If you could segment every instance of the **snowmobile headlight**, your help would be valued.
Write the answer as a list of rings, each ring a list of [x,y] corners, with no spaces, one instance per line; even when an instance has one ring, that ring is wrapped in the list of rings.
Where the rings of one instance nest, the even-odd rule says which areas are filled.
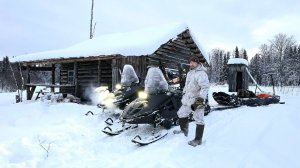
[[[142,91],[141,91],[139,92],[138,93],[138,97],[143,100],[147,99],[148,98],[148,94],[146,92]]]
[[[115,87],[117,90],[121,89],[122,88],[121,84],[116,84]]]

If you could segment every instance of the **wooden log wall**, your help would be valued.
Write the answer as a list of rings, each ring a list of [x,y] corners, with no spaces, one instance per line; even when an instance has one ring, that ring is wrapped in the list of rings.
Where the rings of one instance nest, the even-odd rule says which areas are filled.
[[[71,63],[61,64],[60,79],[60,84],[64,85],[69,84],[78,84],[78,86],[73,88],[62,88],[61,87],[60,92],[65,93],[69,93],[73,94],[77,93],[76,95],[84,99],[86,99],[85,94],[84,94],[87,88],[94,87],[98,87],[102,85],[108,86],[110,90],[112,87],[112,71],[111,60],[102,60],[100,61],[91,61],[81,62]],[[68,83],[68,71],[74,71],[74,83]],[[76,88],[77,92],[75,90]]]
[[[99,70],[98,74],[99,74],[98,78],[99,84],[98,86],[105,85],[103,86],[108,86],[111,91],[112,87],[112,60],[102,60],[98,62],[99,64],[100,69]]]
[[[74,70],[74,63],[67,63],[65,64],[61,64],[60,77],[60,84],[63,85],[67,85],[68,83],[68,71],[70,70]],[[63,93],[68,93],[76,95],[75,94],[75,88],[70,87],[66,87],[64,88],[60,88],[60,92]]]
[[[77,78],[79,86],[83,87],[94,86],[96,87],[98,84],[98,62],[96,61],[91,61],[89,62],[78,62],[78,74]]]
[[[180,63],[188,63],[190,58],[196,54],[190,49],[189,44],[186,39],[188,37],[184,37],[181,33],[175,40],[171,40],[165,44],[161,45],[159,49],[155,51],[155,53],[148,57],[148,64],[150,65],[159,66],[161,62],[165,67],[177,69],[177,64]]]

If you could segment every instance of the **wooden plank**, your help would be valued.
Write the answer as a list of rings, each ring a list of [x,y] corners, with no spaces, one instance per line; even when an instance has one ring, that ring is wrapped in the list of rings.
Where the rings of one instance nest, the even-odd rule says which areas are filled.
[[[66,63],[81,62],[91,61],[106,60],[117,59],[121,59],[123,56],[119,54],[114,54],[116,55],[108,55],[110,56],[104,55],[95,56],[83,57],[76,57],[66,58],[48,59],[32,61],[21,61],[19,62],[25,65],[46,64],[62,64]]]
[[[89,75],[97,76],[97,73],[89,71],[78,71],[78,75],[82,76]]]
[[[35,84],[29,83],[31,84],[26,84],[25,86],[33,87],[36,86],[34,87],[38,86],[53,87],[59,88],[60,87],[73,87],[76,85],[69,85],[71,84],[63,85],[59,85],[45,84]]]
[[[27,66],[26,69],[27,79],[26,80],[26,84],[30,83],[30,66]]]
[[[78,63],[76,62],[74,62],[74,82],[75,88],[74,93],[75,91],[75,96],[78,96],[79,94],[79,90],[78,75]]]
[[[55,64],[52,64],[52,73],[51,71],[52,76],[51,81],[52,85],[55,85]],[[51,92],[54,92],[54,87],[51,87]]]
[[[97,76],[98,86],[100,86],[101,82],[101,75],[102,71],[101,66],[101,62],[99,59],[98,64],[98,71]]]
[[[179,58],[186,58],[194,54],[192,52],[188,52],[181,50],[173,51],[175,50],[170,50],[163,48],[160,49],[155,52],[156,53],[162,52],[167,54],[168,55],[175,55]]]
[[[150,58],[154,58],[167,62],[186,63],[188,62],[188,59],[180,58],[171,56],[167,54],[162,52],[157,52],[159,53],[152,55],[154,56],[149,56]]]
[[[36,67],[32,66],[30,67],[31,71],[52,71],[52,67]],[[24,66],[22,66],[22,70],[26,70],[26,67]]]
[[[97,75],[98,74],[82,74],[78,75],[78,77],[79,79],[84,78],[98,78]]]

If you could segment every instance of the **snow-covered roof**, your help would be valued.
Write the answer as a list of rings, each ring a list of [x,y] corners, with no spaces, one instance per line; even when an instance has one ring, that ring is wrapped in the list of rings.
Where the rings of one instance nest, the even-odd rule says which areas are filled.
[[[15,57],[10,60],[13,62],[20,62],[35,61],[52,59],[69,58],[87,57],[94,56],[113,55],[134,56],[148,55],[153,53],[163,44],[167,42],[171,39],[176,39],[177,35],[183,32],[188,29],[188,25],[184,24],[173,23],[139,30],[125,33],[121,33],[109,34],[96,37],[74,45],[70,47],[63,49],[41,52],[29,54],[21,55]],[[200,51],[207,61],[209,60],[207,55],[199,43],[196,43]],[[192,37],[194,41],[196,37]]]
[[[246,59],[240,58],[231,58],[229,59],[227,64],[243,64],[247,66],[249,65],[248,61]]]

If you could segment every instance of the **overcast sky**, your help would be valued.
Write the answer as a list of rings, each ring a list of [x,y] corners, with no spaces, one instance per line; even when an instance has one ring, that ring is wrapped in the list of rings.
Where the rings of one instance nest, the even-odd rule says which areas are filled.
[[[245,48],[251,57],[262,43],[267,43],[275,35],[279,33],[284,33],[294,36],[299,44],[300,38],[300,0],[250,0],[246,1],[238,0],[134,0],[95,0],[94,15],[94,20],[97,24],[95,34],[97,36],[103,34],[128,31],[161,24],[177,22],[186,23],[207,52],[214,48],[219,48],[231,51],[237,46],[240,48]],[[89,28],[91,0],[0,0],[0,55],[9,55],[9,56],[64,48],[89,38]]]

